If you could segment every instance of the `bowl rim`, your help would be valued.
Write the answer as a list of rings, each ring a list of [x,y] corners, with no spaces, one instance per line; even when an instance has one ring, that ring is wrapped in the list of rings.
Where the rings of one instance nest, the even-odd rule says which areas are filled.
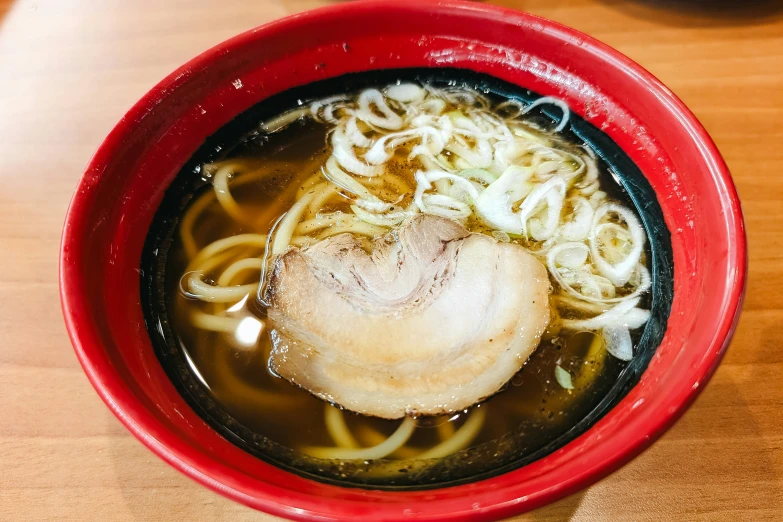
[[[679,418],[702,390],[725,353],[738,321],[746,286],[747,248],[745,231],[739,199],[727,167],[716,146],[698,120],[674,94],[649,72],[614,49],[578,31],[540,17],[500,7],[454,0],[430,3],[413,0],[367,0],[362,2],[333,5],[294,15],[248,30],[205,51],[173,72],[147,92],[126,114],[102,142],[80,180],[67,212],[61,243],[59,272],[61,304],[67,330],[77,356],[89,380],[107,406],[136,438],[179,471],[223,495],[255,508],[282,516],[310,520],[352,516],[365,519],[369,512],[360,510],[350,511],[337,500],[325,502],[317,509],[300,507],[305,501],[319,501],[318,497],[294,492],[282,499],[269,492],[248,492],[235,487],[236,481],[171,433],[166,438],[151,424],[155,421],[138,401],[133,401],[117,383],[104,377],[93,359],[93,350],[101,350],[83,332],[90,320],[82,315],[86,305],[78,287],[81,283],[67,259],[67,250],[80,247],[84,241],[74,223],[91,205],[89,187],[95,184],[105,163],[142,115],[152,110],[159,99],[189,71],[207,66],[232,49],[270,33],[284,32],[301,23],[327,15],[347,14],[355,10],[393,8],[432,13],[450,10],[473,13],[477,16],[511,17],[531,23],[563,39],[579,42],[586,51],[636,77],[639,86],[654,93],[663,108],[676,117],[699,148],[721,193],[721,205],[734,240],[725,260],[735,273],[734,284],[727,284],[722,303],[724,314],[714,319],[714,331],[709,352],[691,371],[693,386],[671,399],[668,414],[645,419],[641,431],[619,435],[625,438],[622,451],[602,455],[602,460],[585,458],[581,472],[556,479],[540,477],[542,486],[533,498],[515,496],[509,478],[514,471],[473,484],[484,486],[482,491],[474,491],[476,498],[492,487],[497,491],[480,504],[480,510],[466,510],[447,500],[432,500],[443,509],[425,519],[488,519],[534,508],[563,497],[587,486],[613,472],[647,448]],[[393,503],[388,506],[374,506],[373,517],[406,518],[416,515]],[[403,493],[383,492],[402,499]]]

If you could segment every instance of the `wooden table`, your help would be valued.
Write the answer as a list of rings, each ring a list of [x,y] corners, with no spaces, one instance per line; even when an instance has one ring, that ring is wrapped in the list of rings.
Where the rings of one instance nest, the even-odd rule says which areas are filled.
[[[78,365],[63,327],[57,291],[58,244],[65,210],[82,169],[97,145],[131,104],[160,79],[189,58],[236,33],[287,14],[330,3],[322,0],[145,0],[0,0],[0,371],[0,521],[254,521],[274,519],[220,497],[174,471],[136,441],[99,400]],[[647,452],[614,475],[589,489],[518,520],[783,520],[783,241],[783,1],[763,5],[747,0],[736,11],[686,6],[711,2],[645,2],[613,0],[507,0],[498,2],[562,22],[601,39],[645,66],[676,92],[706,125],[730,165],[744,205],[750,244],[750,277],[744,313],[731,349],[711,383],[683,419]]]

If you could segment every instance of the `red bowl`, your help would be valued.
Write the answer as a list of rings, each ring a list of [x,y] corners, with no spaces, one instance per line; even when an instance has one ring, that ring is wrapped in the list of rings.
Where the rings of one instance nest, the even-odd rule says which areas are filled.
[[[616,51],[576,31],[530,15],[489,6],[451,1],[434,3],[398,0],[348,3],[293,16],[239,35],[193,59],[153,88],[122,119],[103,142],[84,173],[68,211],[62,239],[60,267],[61,299],[67,328],[81,364],[97,392],[123,424],[150,449],[179,470],[221,494],[258,509],[295,519],[448,520],[494,519],[542,506],[599,480],[637,455],[672,425],[702,389],[723,356],[738,319],[746,280],[746,240],[739,202],[726,166],[709,136],[688,109],[652,75]],[[480,72],[566,101],[574,111],[605,132],[635,161],[656,192],[673,241],[674,295],[666,335],[638,384],[606,415],[581,436],[555,452],[515,471],[466,485],[421,491],[394,492],[344,488],[305,479],[256,459],[225,440],[192,411],[167,378],[154,353],[140,306],[139,265],[146,232],[168,185],[204,139],[245,109],[276,93],[317,80],[366,70],[415,67],[457,67]]]

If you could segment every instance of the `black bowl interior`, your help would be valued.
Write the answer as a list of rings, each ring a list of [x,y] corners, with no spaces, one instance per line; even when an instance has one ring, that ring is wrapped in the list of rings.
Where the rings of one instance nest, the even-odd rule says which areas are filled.
[[[610,169],[618,183],[611,195],[636,207],[648,235],[648,253],[652,269],[652,287],[647,304],[652,312],[651,318],[636,339],[636,356],[619,370],[619,376],[598,403],[577,422],[545,443],[533,446],[519,443],[515,434],[526,429],[540,429],[535,424],[523,425],[496,441],[462,451],[422,470],[396,475],[396,479],[372,478],[372,474],[351,472],[367,466],[363,463],[321,461],[304,456],[249,429],[224,410],[194,374],[186,359],[181,343],[171,326],[164,273],[179,217],[191,199],[209,184],[199,174],[201,164],[221,158],[259,123],[297,105],[300,100],[310,100],[369,87],[388,85],[397,81],[420,81],[444,85],[457,84],[528,102],[539,98],[538,94],[492,77],[469,71],[443,68],[388,70],[351,74],[318,82],[284,92],[261,102],[237,117],[209,138],[191,158],[168,189],[151,226],[141,260],[141,294],[148,331],[158,358],[171,380],[188,403],[204,420],[229,441],[262,460],[309,478],[338,485],[382,489],[418,489],[456,485],[490,477],[521,467],[556,450],[586,431],[617,403],[640,379],[664,334],[673,296],[673,266],[671,240],[655,192],[634,162],[603,132],[573,112],[566,133],[571,133],[573,139],[583,141],[597,153],[604,169]],[[560,116],[559,109],[543,110],[556,121]]]

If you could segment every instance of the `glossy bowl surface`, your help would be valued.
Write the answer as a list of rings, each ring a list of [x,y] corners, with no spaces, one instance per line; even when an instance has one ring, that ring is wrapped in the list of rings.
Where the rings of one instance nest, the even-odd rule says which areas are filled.
[[[77,188],[63,228],[60,267],[61,300],[67,328],[78,357],[93,386],[121,422],[148,447],[175,468],[225,496],[270,513],[303,520],[485,520],[512,515],[544,505],[599,480],[637,455],[674,423],[705,385],[725,352],[739,316],[746,278],[746,241],[739,201],[724,161],[706,132],[687,108],[652,75],[616,51],[576,31],[530,15],[486,5],[454,1],[430,2],[400,0],[346,3],[294,16],[248,31],[198,56],[159,83],[126,114],[97,150]],[[655,191],[671,235],[674,265],[674,295],[666,335],[640,381],[615,407],[584,434],[548,456],[515,471],[470,484],[430,490],[398,492],[346,488],[308,480],[258,460],[222,438],[190,409],[166,376],[153,352],[140,302],[139,262],[148,228],[169,183],[206,138],[238,114],[267,97],[293,87],[352,72],[415,67],[447,67],[473,70],[567,101],[573,110],[609,135],[635,161]]]

